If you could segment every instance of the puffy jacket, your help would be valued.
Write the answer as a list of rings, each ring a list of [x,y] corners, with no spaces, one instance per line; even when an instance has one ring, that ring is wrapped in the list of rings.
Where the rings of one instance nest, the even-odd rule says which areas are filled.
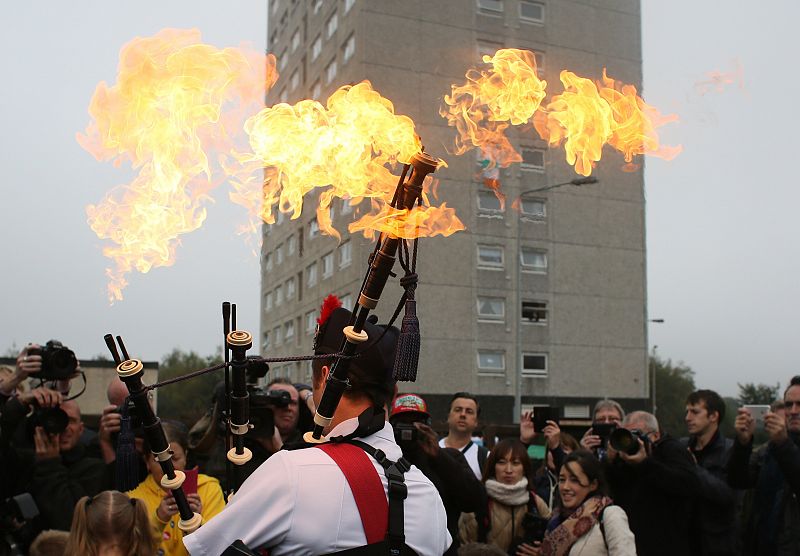
[[[158,547],[158,554],[168,556],[189,555],[182,542],[184,532],[178,528],[179,515],[173,515],[168,522],[164,522],[156,515],[156,511],[166,493],[150,474],[149,476],[133,490],[126,493],[129,497],[141,499],[145,502],[150,520],[152,533]],[[198,492],[202,505],[203,524],[224,509],[225,504],[221,488],[217,479],[203,474],[198,474]]]
[[[522,522],[525,515],[529,510],[529,503],[513,506],[509,506],[495,500],[489,499],[487,509],[488,529],[485,539],[480,538],[478,519],[483,519],[474,513],[468,513],[462,514],[459,524],[459,537],[462,544],[473,542],[484,542],[498,547],[507,552],[512,545],[520,540],[524,533]],[[535,499],[536,511],[540,516],[549,517],[549,511],[547,507],[540,499]]]

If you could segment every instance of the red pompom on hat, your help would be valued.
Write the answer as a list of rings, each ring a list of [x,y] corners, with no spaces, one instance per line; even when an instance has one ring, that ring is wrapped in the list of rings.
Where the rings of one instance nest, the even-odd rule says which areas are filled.
[[[342,307],[342,303],[337,296],[330,294],[325,298],[321,307],[320,315],[317,319],[317,324],[321,326],[325,324],[335,309]]]

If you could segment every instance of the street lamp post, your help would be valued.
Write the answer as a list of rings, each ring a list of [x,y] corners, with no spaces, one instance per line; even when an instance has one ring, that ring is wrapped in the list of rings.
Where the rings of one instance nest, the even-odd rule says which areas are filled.
[[[513,422],[517,423],[521,416],[521,380],[523,367],[522,358],[521,333],[522,315],[521,287],[520,283],[522,274],[521,268],[522,264],[521,241],[522,204],[526,195],[542,192],[569,185],[578,186],[593,184],[600,182],[596,177],[590,176],[589,177],[577,178],[561,183],[553,184],[523,191],[518,194],[519,206],[519,213],[516,232],[516,242],[515,246],[517,263],[516,268],[516,290],[515,301],[518,309],[513,313],[517,315],[515,326],[516,336],[515,353],[516,357],[514,393],[515,393]]]
[[[656,396],[657,388],[657,383],[656,379],[657,375],[656,360],[658,346],[653,344],[652,353],[648,355],[651,378],[651,397],[652,413],[655,417],[657,410],[657,400]],[[663,318],[657,318],[653,319],[648,319],[648,322],[662,324],[665,322]]]

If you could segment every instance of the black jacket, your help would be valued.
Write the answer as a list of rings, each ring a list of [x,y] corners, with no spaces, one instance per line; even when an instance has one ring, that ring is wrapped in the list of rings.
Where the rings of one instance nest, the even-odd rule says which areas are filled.
[[[71,525],[75,504],[84,496],[93,496],[104,490],[111,488],[106,466],[102,460],[85,456],[85,448],[80,444],[70,452],[62,453],[60,458],[54,458],[37,461],[34,466],[33,477],[30,487],[44,522],[45,528],[69,531]]]
[[[735,441],[727,471],[729,483],[735,488],[754,488],[752,506],[744,524],[744,554],[763,556],[800,556],[800,504],[797,499],[800,494],[800,435],[790,434],[791,440],[779,445],[769,443],[753,454],[752,442],[745,446]]]
[[[693,496],[700,486],[696,465],[685,447],[676,439],[666,435],[652,446],[652,452],[641,464],[631,465],[623,462],[619,457],[613,462],[607,464],[606,469],[611,496],[616,504],[623,508],[628,516],[631,531],[635,534],[637,554],[648,556],[697,555],[697,541],[696,534],[691,525],[691,513]]]
[[[693,502],[693,522],[696,533],[693,537],[701,544],[694,550],[705,556],[735,556],[739,550],[739,529],[737,518],[742,493],[729,486],[727,479],[727,466],[733,443],[732,439],[727,439],[717,432],[709,443],[701,450],[696,450],[696,437],[682,438],[681,442],[694,456],[698,465],[699,488]]]
[[[461,513],[475,512],[484,507],[487,499],[483,485],[475,476],[461,451],[451,448],[440,448],[437,458],[430,458],[420,450],[414,449],[408,450],[406,445],[402,445],[404,457],[421,470],[431,481],[437,489],[442,499],[447,518],[447,528],[451,535],[453,542],[445,555],[456,555],[459,547],[458,534],[458,522]]]

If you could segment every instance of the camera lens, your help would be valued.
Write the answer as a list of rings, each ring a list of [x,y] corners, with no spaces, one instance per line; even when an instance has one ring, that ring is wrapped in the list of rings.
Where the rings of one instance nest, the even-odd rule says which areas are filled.
[[[40,410],[39,421],[44,430],[49,434],[59,434],[65,431],[69,420],[67,414],[62,409],[55,407],[57,408],[49,408]]]
[[[609,440],[611,447],[620,452],[626,453],[629,455],[635,455],[639,450],[638,438],[633,435],[629,430],[622,428],[618,428],[611,433]]]

